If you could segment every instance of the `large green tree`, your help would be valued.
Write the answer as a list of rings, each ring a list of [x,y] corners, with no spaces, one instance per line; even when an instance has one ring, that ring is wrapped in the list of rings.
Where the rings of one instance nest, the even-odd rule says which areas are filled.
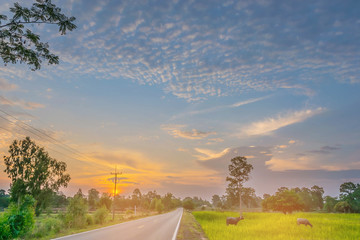
[[[304,205],[300,197],[295,191],[294,189],[288,190],[290,189],[284,188],[279,188],[275,195],[268,197],[262,201],[262,206],[265,211],[268,210],[279,211],[284,213],[284,214],[288,213],[292,213],[294,211],[299,211],[304,209]]]
[[[65,162],[62,162],[50,157],[48,153],[41,147],[37,146],[35,142],[28,137],[19,141],[15,140],[9,148],[9,156],[4,156],[5,171],[11,180],[11,186],[10,193],[12,200],[20,202],[23,197],[28,194],[32,195],[36,201],[35,210],[36,215],[39,215],[43,209],[49,205],[51,197],[54,192],[58,191],[60,187],[67,187],[67,185],[70,180],[70,175],[65,173],[67,167]]]
[[[30,8],[24,7],[17,2],[9,9],[13,16],[9,17],[0,13],[0,55],[5,64],[10,63],[27,63],[33,71],[40,69],[43,60],[47,61],[50,64],[59,64],[59,57],[53,54],[49,50],[49,44],[40,41],[40,36],[36,34],[29,28],[25,28],[25,26],[32,26],[35,24],[53,24],[58,25],[60,34],[65,35],[67,31],[71,31],[77,27],[74,23],[76,17],[68,17],[61,13],[61,9],[51,2],[51,0],[37,0]]]
[[[248,164],[246,157],[243,157],[239,156],[232,159],[231,158],[231,163],[228,168],[229,170],[229,175],[226,179],[229,183],[229,188],[232,188],[236,186],[239,190],[238,191],[240,197],[239,198],[240,215],[242,218],[241,199],[242,193],[241,195],[243,184],[249,179],[249,175],[253,167],[249,162]]]
[[[353,212],[359,213],[360,211],[360,184],[356,184],[352,182],[346,182],[340,185],[340,199],[344,202],[348,203],[348,204],[350,207],[350,211]]]

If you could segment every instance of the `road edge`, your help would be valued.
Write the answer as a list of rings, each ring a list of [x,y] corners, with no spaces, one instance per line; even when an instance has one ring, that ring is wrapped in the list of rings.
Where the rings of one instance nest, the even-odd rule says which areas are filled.
[[[183,208],[181,208],[182,212],[181,211],[181,216],[180,217],[176,228],[174,234],[172,238],[172,240],[176,240],[177,235],[180,225],[182,219],[183,211],[184,211]]]

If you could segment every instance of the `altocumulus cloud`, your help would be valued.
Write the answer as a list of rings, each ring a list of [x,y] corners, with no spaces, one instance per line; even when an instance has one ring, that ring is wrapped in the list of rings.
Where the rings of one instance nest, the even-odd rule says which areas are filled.
[[[355,9],[359,1],[347,1],[340,4],[336,1],[319,0],[315,3],[271,0],[267,1],[201,1],[197,0],[169,1],[138,1],[134,2],[113,0],[103,1],[65,1],[63,7],[71,10],[72,14],[78,17],[79,28],[76,33],[60,39],[54,38],[59,55],[64,62],[56,73],[51,67],[51,76],[67,78],[73,78],[75,72],[78,76],[90,75],[100,79],[125,79],[148,85],[159,85],[164,91],[189,101],[194,101],[214,96],[224,96],[241,93],[245,91],[273,91],[277,89],[285,89],[309,96],[316,94],[311,88],[313,82],[335,81],[358,84],[360,47],[358,47],[359,31],[352,31],[360,26],[360,16],[350,9]]]

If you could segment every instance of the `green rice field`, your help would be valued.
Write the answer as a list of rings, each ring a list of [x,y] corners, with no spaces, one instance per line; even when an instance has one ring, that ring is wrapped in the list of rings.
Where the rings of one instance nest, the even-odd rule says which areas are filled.
[[[243,213],[245,219],[240,221],[237,225],[226,225],[226,217],[239,217],[239,212],[224,212],[200,211],[198,212],[193,212],[193,214],[202,227],[209,240],[233,240],[237,239],[246,240],[253,240],[257,239],[268,240],[274,239],[279,240],[360,240],[360,214],[343,214],[321,213],[296,213],[285,215],[281,213],[271,213],[255,212]],[[305,226],[296,224],[296,218],[307,218],[314,227]]]

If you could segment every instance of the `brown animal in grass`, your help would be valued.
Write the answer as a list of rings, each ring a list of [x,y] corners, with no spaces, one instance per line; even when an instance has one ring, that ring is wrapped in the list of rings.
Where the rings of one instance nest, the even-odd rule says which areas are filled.
[[[297,225],[304,224],[306,226],[308,225],[312,227],[314,226],[306,219],[304,218],[297,218]]]
[[[231,217],[227,217],[226,222],[227,225],[237,225],[237,224],[239,221],[245,219],[242,217],[235,217],[237,218]]]

